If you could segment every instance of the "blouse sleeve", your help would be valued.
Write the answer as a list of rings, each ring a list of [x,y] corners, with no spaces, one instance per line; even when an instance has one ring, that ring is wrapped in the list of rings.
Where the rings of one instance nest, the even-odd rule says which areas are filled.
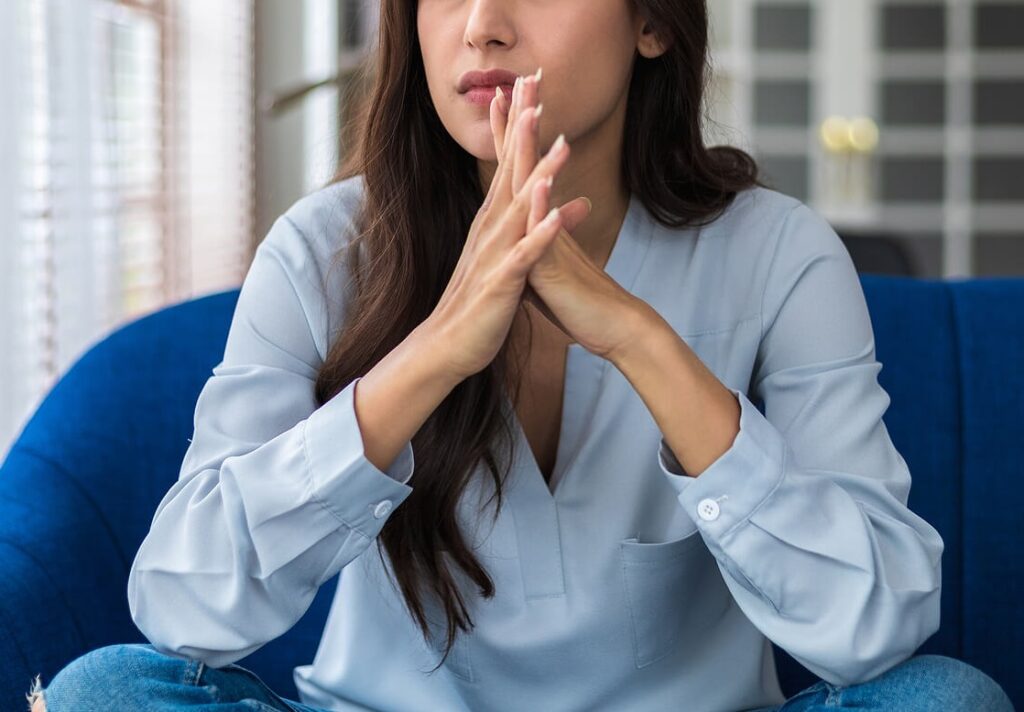
[[[848,685],[868,680],[906,659],[939,628],[943,541],[936,530],[907,507],[911,478],[906,462],[893,445],[882,418],[891,401],[876,378],[880,370],[868,308],[854,264],[840,238],[823,218],[802,203],[788,212],[777,242],[762,300],[762,328],[752,390],[765,406],[763,415],[741,390],[729,388],[741,405],[739,431],[730,447],[696,478],[688,475],[661,439],[659,465],[678,493],[678,501],[695,522],[739,606],[755,626],[808,669],[831,684]]]
[[[385,472],[367,460],[353,403],[358,378],[317,409],[313,387],[321,359],[309,316],[323,310],[322,280],[305,239],[288,216],[281,216],[260,245],[242,285],[227,337],[224,355],[201,390],[195,409],[193,434],[176,481],[160,502],[130,570],[127,591],[131,615],[138,628],[156,648],[170,655],[200,659],[215,668],[237,661],[290,629],[308,609],[319,587],[364,551],[382,529],[390,514],[412,492],[413,452],[410,440]]]

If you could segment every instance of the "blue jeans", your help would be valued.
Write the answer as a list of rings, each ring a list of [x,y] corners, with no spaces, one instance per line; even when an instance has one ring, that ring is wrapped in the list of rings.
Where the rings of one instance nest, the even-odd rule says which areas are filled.
[[[45,690],[38,684],[31,694],[42,694],[48,712],[96,712],[127,709],[143,712],[180,710],[272,710],[280,712],[325,712],[277,695],[254,673],[236,664],[213,669],[202,662],[164,655],[148,644],[119,644],[99,648],[77,658],[59,672]],[[869,681],[844,687],[836,686],[821,680],[790,698],[780,707],[763,707],[749,712],[812,712],[826,708],[910,712],[1015,712],[1007,695],[994,680],[973,666],[946,656],[918,654]]]

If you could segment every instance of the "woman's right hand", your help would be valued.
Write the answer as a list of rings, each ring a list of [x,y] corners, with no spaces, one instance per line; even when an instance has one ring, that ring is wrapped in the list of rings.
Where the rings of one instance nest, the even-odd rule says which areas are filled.
[[[488,193],[473,221],[462,252],[451,279],[428,320],[436,330],[454,376],[462,380],[484,369],[495,357],[505,340],[521,302],[528,275],[534,264],[554,240],[562,226],[562,218],[557,207],[548,212],[551,182],[565,164],[569,154],[569,143],[556,141],[546,155],[537,162],[538,129],[535,125],[540,106],[521,109],[524,81],[519,81],[514,89],[508,118],[510,130],[505,132],[496,174],[491,181]],[[496,123],[496,112],[502,111],[496,95],[490,106],[492,130]],[[517,165],[534,167],[525,181],[516,173]],[[513,187],[521,182],[521,187],[517,192]]]

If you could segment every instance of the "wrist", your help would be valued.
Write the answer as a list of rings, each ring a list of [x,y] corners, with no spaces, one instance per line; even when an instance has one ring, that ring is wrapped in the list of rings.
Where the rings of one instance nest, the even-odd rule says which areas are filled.
[[[449,351],[450,344],[455,343],[447,334],[443,325],[429,317],[411,332],[407,340],[414,355],[437,383],[442,384],[449,391],[468,377],[454,366],[456,360]]]
[[[609,354],[608,358],[623,374],[636,360],[646,360],[648,355],[661,347],[668,335],[675,336],[674,332],[661,315],[643,300],[637,299],[637,304],[632,307],[625,318],[627,338],[623,339],[620,345]]]

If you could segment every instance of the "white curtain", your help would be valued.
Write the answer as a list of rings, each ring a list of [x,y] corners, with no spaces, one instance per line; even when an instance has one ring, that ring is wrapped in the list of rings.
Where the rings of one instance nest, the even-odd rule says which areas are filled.
[[[85,351],[122,324],[174,302],[239,285],[253,252],[253,0],[0,0],[0,253],[0,460],[48,389]]]

